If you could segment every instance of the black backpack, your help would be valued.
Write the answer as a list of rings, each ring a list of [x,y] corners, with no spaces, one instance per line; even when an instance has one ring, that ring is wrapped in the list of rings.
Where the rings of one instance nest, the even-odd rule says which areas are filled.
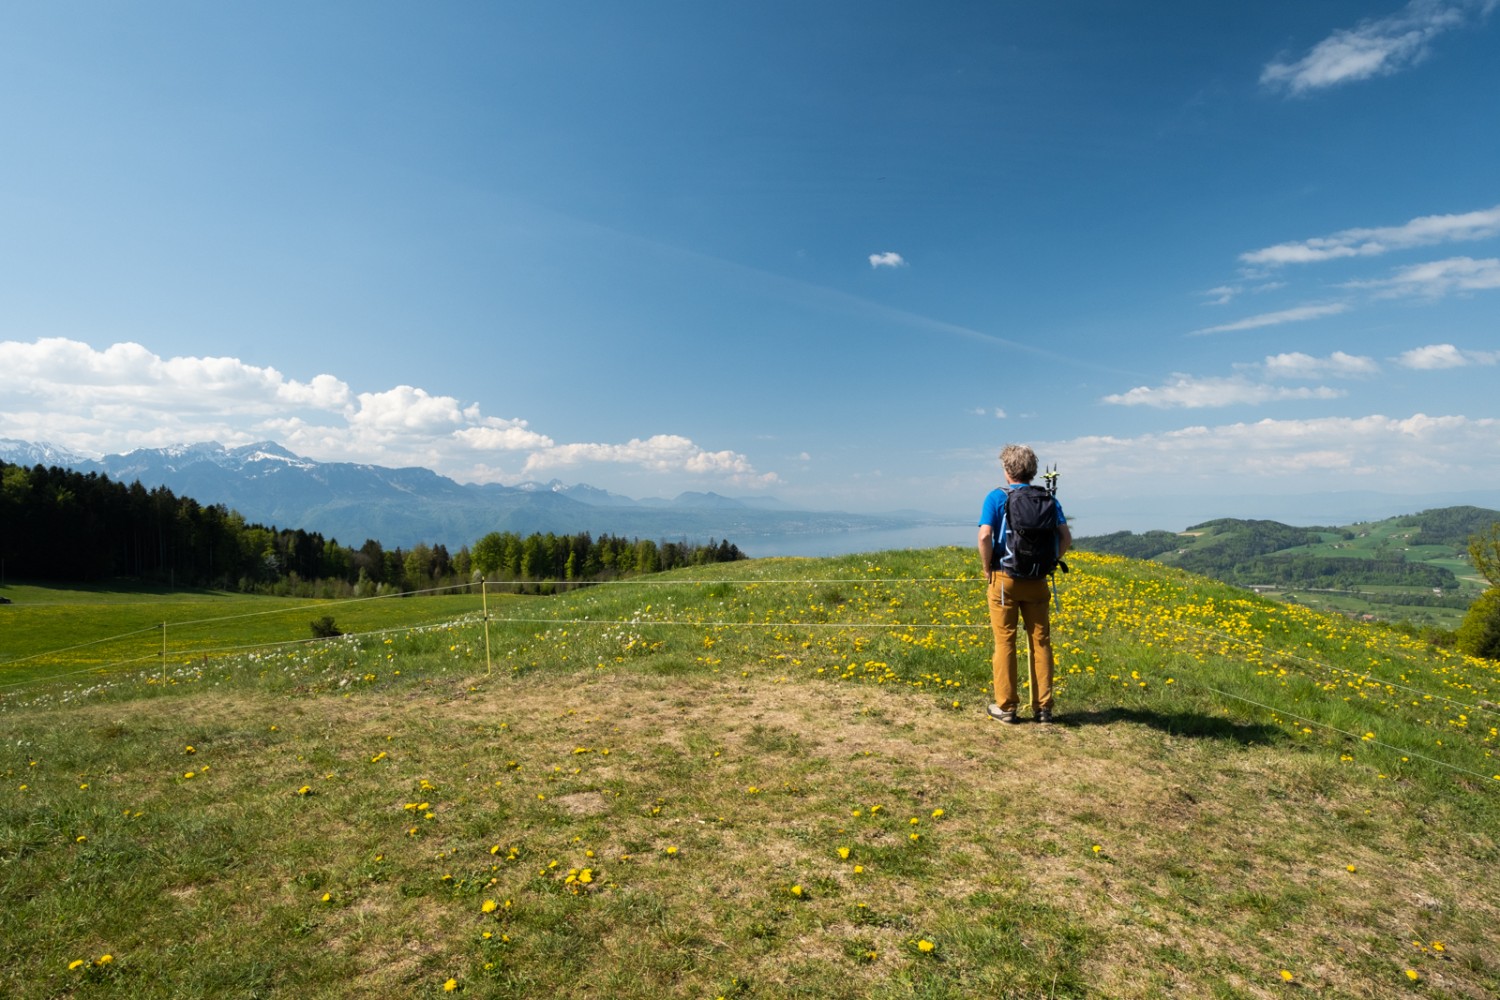
[[[999,568],[1014,578],[1023,579],[1045,578],[1053,574],[1058,565],[1058,516],[1056,500],[1047,489],[1026,484],[1008,492],[1002,519],[1001,535],[1005,540],[1005,551],[999,555]]]

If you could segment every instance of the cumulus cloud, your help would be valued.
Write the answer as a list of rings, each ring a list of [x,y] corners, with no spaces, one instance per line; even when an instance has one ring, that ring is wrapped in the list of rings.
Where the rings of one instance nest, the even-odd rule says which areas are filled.
[[[224,357],[160,357],[137,343],[119,343],[100,350],[72,339],[48,338],[32,342],[0,341],[0,423],[8,436],[53,443],[83,454],[100,455],[136,449],[216,441],[232,447],[270,438],[314,459],[400,466],[417,464],[466,481],[501,481],[540,469],[593,462],[754,486],[776,481],[775,474],[758,474],[746,456],[729,450],[710,451],[679,435],[664,435],[618,444],[560,444],[520,419],[486,416],[478,405],[403,383],[383,391],[353,392],[347,382],[325,373],[302,383],[275,370]]]
[[[1330,303],[1328,304],[1303,306],[1249,317],[1233,322],[1192,331],[1196,335],[1202,335],[1225,332],[1231,332],[1305,321],[1343,313],[1350,307],[1345,303]]]
[[[1379,373],[1380,366],[1372,357],[1354,356],[1337,350],[1325,358],[1318,358],[1299,352],[1293,352],[1267,356],[1262,366],[1263,371],[1271,378],[1315,379],[1329,377],[1362,377]]]
[[[1401,249],[1489,238],[1500,233],[1500,204],[1492,208],[1464,213],[1418,217],[1398,226],[1348,229],[1326,236],[1279,244],[1241,254],[1240,259],[1247,264],[1263,266],[1316,262],[1340,258],[1374,256]]]
[[[777,480],[774,474],[758,475],[744,455],[729,451],[707,451],[686,438],[675,435],[656,435],[647,439],[633,439],[623,444],[582,443],[555,445],[530,453],[523,471],[529,475],[587,463],[624,464],[659,472],[684,471],[722,476],[740,485],[764,485]]]
[[[1183,489],[1217,490],[1227,483],[1244,483],[1258,476],[1263,484],[1285,486],[1310,476],[1319,490],[1357,489],[1388,482],[1392,469],[1400,469],[1403,477],[1415,481],[1428,476],[1500,487],[1500,419],[1418,414],[1403,418],[1380,415],[1292,420],[1269,419],[1212,426],[1201,425],[1132,437],[1101,435],[1043,444],[1047,454],[1057,456],[1080,490],[1098,490],[1101,496],[1157,487],[1166,480]]]
[[[1270,88],[1297,94],[1393,74],[1418,64],[1429,55],[1432,41],[1441,34],[1465,26],[1471,11],[1480,10],[1487,14],[1494,0],[1414,0],[1393,15],[1361,21],[1356,27],[1338,30],[1312,47],[1305,55],[1292,61],[1273,61],[1264,67],[1259,82]]]
[[[873,270],[883,267],[897,268],[907,266],[907,263],[901,254],[890,251],[868,255],[868,260]]]
[[[1221,377],[1196,377],[1184,374],[1175,374],[1164,384],[1156,387],[1140,386],[1126,392],[1104,396],[1102,402],[1125,406],[1146,406],[1156,408],[1201,408],[1261,404],[1274,401],[1306,399],[1334,399],[1344,395],[1343,391],[1324,386],[1289,388],[1253,381],[1241,376]]]
[[[1500,351],[1477,351],[1461,350],[1453,345],[1445,343],[1425,346],[1404,352],[1392,360],[1402,367],[1417,370],[1432,370],[1447,369],[1477,365],[1486,366],[1500,363]]]

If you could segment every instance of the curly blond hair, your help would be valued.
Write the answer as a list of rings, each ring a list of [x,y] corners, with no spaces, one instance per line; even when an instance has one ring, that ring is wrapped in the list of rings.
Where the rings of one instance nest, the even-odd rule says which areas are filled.
[[[1030,483],[1035,476],[1038,466],[1037,454],[1028,446],[1015,444],[1007,444],[998,456],[1009,479],[1022,483]]]

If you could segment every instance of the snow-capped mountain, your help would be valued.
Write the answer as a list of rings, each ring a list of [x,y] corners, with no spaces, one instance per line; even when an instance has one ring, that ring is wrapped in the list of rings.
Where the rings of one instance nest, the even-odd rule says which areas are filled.
[[[123,483],[138,481],[148,489],[162,486],[204,504],[222,504],[259,523],[315,531],[350,545],[371,537],[390,547],[439,542],[457,548],[493,531],[613,534],[668,539],[746,539],[755,536],[908,527],[918,519],[793,510],[773,499],[738,500],[711,493],[685,493],[672,500],[636,500],[583,484],[529,483],[516,486],[462,484],[422,467],[392,468],[365,464],[312,461],[269,441],[231,448],[212,443],[139,450],[94,461],[45,444],[0,439],[0,461],[29,466],[40,464],[103,474]]]

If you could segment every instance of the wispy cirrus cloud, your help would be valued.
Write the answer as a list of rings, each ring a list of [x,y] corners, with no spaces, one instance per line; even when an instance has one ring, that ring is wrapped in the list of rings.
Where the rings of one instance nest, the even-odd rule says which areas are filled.
[[[1242,376],[1216,377],[1199,377],[1183,374],[1174,374],[1161,386],[1139,386],[1122,393],[1104,396],[1102,401],[1113,405],[1144,406],[1161,409],[1222,407],[1236,405],[1254,405],[1283,400],[1332,399],[1344,396],[1344,391],[1325,386],[1289,388],[1251,380]]]
[[[1409,296],[1440,298],[1450,294],[1500,288],[1500,258],[1475,259],[1466,257],[1456,257],[1400,268],[1391,278],[1351,282],[1343,287],[1372,290],[1377,298],[1389,298]]]
[[[1336,30],[1297,59],[1272,61],[1263,68],[1259,81],[1266,87],[1297,95],[1339,85],[1391,75],[1421,63],[1430,53],[1432,41],[1440,35],[1467,25],[1473,15],[1486,16],[1495,5],[1494,0],[1413,0],[1399,12],[1383,17],[1363,20],[1353,28]]]
[[[1331,377],[1358,378],[1378,374],[1381,366],[1371,357],[1351,355],[1337,350],[1326,357],[1320,358],[1300,352],[1291,352],[1268,356],[1260,366],[1267,376],[1274,378],[1313,379]]]
[[[1285,282],[1277,281],[1261,283],[1247,287],[1243,285],[1221,285],[1200,293],[1205,299],[1207,305],[1226,305],[1245,293],[1262,293],[1277,290],[1285,286]]]
[[[871,268],[876,269],[883,267],[898,268],[907,266],[907,262],[901,254],[891,251],[870,254],[868,258]]]
[[[1240,261],[1257,266],[1277,266],[1289,264],[1317,262],[1341,258],[1375,256],[1396,250],[1454,242],[1478,240],[1500,235],[1500,204],[1491,208],[1464,213],[1418,217],[1398,226],[1347,229],[1330,235],[1279,244],[1240,254]]]
[[[0,425],[8,436],[53,443],[80,453],[97,455],[143,448],[214,441],[237,446],[269,438],[317,460],[424,466],[466,481],[504,481],[546,469],[595,464],[629,467],[651,473],[703,477],[755,488],[778,481],[775,473],[759,474],[745,455],[729,450],[708,450],[681,435],[661,434],[620,443],[559,443],[521,419],[486,416],[477,405],[408,385],[358,394],[340,378],[323,373],[305,382],[287,377],[275,368],[252,365],[235,358],[160,357],[137,343],[117,343],[101,350],[75,340],[47,337],[34,342],[0,341]]]
[[[1196,376],[1176,372],[1160,386],[1139,386],[1122,393],[1107,395],[1101,401],[1112,405],[1143,406],[1161,409],[1191,409],[1260,404],[1292,400],[1328,400],[1346,397],[1346,391],[1324,385],[1289,387],[1273,384],[1278,380],[1308,380],[1328,378],[1358,379],[1377,374],[1381,368],[1374,359],[1336,351],[1324,358],[1297,352],[1269,355],[1261,362],[1235,364],[1237,371],[1233,376]]]
[[[1500,351],[1484,351],[1462,350],[1451,344],[1445,343],[1425,346],[1407,351],[1392,359],[1394,363],[1406,368],[1416,370],[1435,370],[1474,366],[1486,366],[1500,364]]]
[[[1339,314],[1347,311],[1349,307],[1347,303],[1336,302],[1323,304],[1302,306],[1248,317],[1234,322],[1204,328],[1192,331],[1192,335],[1204,335],[1253,329],[1311,320]]]
[[[1217,425],[1198,425],[1136,436],[1098,435],[1036,445],[1073,471],[1076,488],[1106,496],[1159,487],[1166,480],[1186,489],[1222,490],[1225,483],[1244,484],[1248,469],[1272,470],[1281,484],[1293,482],[1289,477],[1304,473],[1315,476],[1319,490],[1357,489],[1388,481],[1393,467],[1415,481],[1427,476],[1461,480],[1488,488],[1500,487],[1500,419],[1417,413],[1407,418],[1381,415],[1264,420]]]

